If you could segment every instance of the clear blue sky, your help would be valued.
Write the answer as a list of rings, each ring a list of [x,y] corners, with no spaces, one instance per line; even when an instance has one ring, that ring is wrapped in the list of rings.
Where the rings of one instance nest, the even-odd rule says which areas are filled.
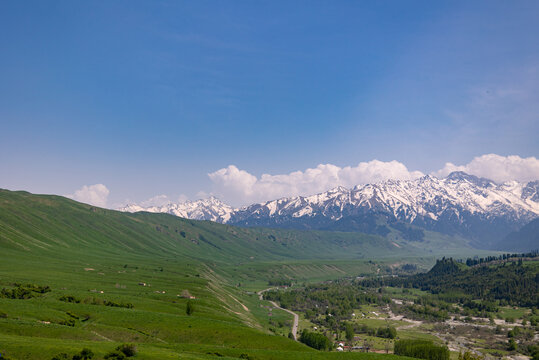
[[[0,12],[0,187],[44,193],[70,194],[84,185],[103,183],[110,191],[109,204],[129,199],[139,201],[157,194],[196,196],[197,191],[211,189],[207,174],[232,164],[255,175],[286,173],[328,163],[344,166],[374,159],[400,161],[412,170],[428,172],[440,169],[446,161],[464,165],[477,155],[489,153],[527,157],[539,155],[539,2],[533,1],[97,1],[1,1]]]

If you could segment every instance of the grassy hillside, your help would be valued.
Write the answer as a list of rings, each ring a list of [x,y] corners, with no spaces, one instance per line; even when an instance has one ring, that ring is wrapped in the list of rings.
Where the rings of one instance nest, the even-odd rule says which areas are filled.
[[[291,316],[277,309],[268,317],[267,303],[259,301],[257,295],[248,291],[267,287],[267,278],[287,276],[306,281],[372,272],[402,256],[428,254],[430,250],[423,250],[375,236],[356,234],[237,228],[208,222],[191,221],[164,214],[127,214],[78,203],[66,198],[0,190],[0,354],[14,359],[49,359],[59,352],[73,354],[88,346],[100,358],[120,344],[127,342],[136,343],[139,350],[138,359],[196,358],[219,358],[285,359],[365,358],[365,354],[320,353],[278,334],[286,334]],[[195,309],[192,315],[185,314],[189,296]],[[388,258],[377,263],[366,261],[368,257]],[[281,329],[275,322],[285,322]]]
[[[149,255],[189,257],[219,262],[256,260],[342,258],[354,259],[370,256],[384,256],[390,250],[395,254],[407,253],[382,237],[359,234],[291,231],[284,230],[246,229],[206,222],[188,220],[165,214],[140,213],[136,214],[123,213],[94,207],[57,196],[34,195],[24,192],[12,192],[0,189],[0,244],[3,249],[15,249],[35,253],[63,251],[90,251],[97,254],[108,253],[121,254],[127,252]]]

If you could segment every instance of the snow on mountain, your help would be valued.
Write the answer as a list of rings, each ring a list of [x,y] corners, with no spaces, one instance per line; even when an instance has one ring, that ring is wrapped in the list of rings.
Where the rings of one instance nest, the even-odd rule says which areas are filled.
[[[303,228],[327,228],[327,224],[334,223],[347,218],[375,214],[385,214],[397,220],[430,229],[448,229],[447,222],[451,222],[451,229],[461,225],[466,228],[481,222],[491,224],[501,218],[504,224],[516,224],[521,225],[539,217],[539,180],[527,183],[510,182],[497,184],[490,180],[473,176],[462,172],[453,172],[443,180],[428,175],[415,180],[388,180],[380,183],[359,185],[350,190],[341,186],[316,195],[284,198],[234,209],[215,198],[177,204],[169,204],[159,207],[142,208],[136,205],[129,205],[119,210],[133,212],[137,211],[164,212],[191,219],[206,220],[248,226],[254,225],[265,226],[301,227],[300,223],[310,223]],[[476,233],[484,230],[484,228],[477,228]]]
[[[135,204],[126,205],[126,206],[118,209],[118,210],[128,212],[135,212],[144,211],[156,213],[166,213],[189,219],[202,220],[207,220],[224,223],[228,221],[231,215],[234,211],[232,207],[226,204],[214,197],[193,201],[188,201],[181,203],[169,203],[162,206],[154,206],[144,208]]]
[[[351,190],[339,187],[320,194],[304,197],[300,196],[270,201],[249,206],[235,211],[231,219],[236,222],[252,217],[269,217],[290,216],[295,218],[321,216],[336,220],[365,211],[390,212],[395,218],[412,223],[417,217],[427,217],[436,221],[439,216],[449,211],[459,216],[460,212],[465,211],[471,214],[479,214],[485,217],[510,217],[516,219],[530,220],[539,215],[539,182],[524,184],[513,182],[498,185],[491,181],[461,173],[453,173],[445,179],[439,179],[428,175],[416,180],[390,180],[375,184],[358,185]]]

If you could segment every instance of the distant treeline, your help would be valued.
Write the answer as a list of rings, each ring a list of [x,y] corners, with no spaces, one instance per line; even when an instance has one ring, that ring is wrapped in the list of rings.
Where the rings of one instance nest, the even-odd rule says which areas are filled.
[[[368,279],[361,282],[363,286],[372,287],[391,286],[409,288],[416,288],[436,294],[454,294],[455,300],[466,301],[470,299],[479,299],[483,301],[498,301],[502,305],[506,304],[522,306],[539,306],[539,298],[537,294],[539,290],[539,266],[526,266],[520,261],[510,263],[506,262],[497,265],[467,268],[450,258],[437,261],[434,267],[426,273],[403,277]]]
[[[465,262],[467,266],[473,266],[491,263],[494,262],[517,261],[520,259],[526,259],[539,257],[539,250],[535,250],[530,252],[517,254],[505,254],[497,256],[490,256],[482,258],[467,258]]]

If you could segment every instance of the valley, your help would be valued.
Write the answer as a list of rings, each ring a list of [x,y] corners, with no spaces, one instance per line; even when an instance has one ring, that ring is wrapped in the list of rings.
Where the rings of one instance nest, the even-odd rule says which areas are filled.
[[[429,341],[439,346],[447,346],[451,357],[468,352],[483,358],[518,358],[539,356],[537,341],[539,337],[539,318],[538,305],[539,283],[536,279],[539,274],[539,254],[535,252],[509,258],[506,262],[484,262],[481,267],[468,267],[449,259],[442,259],[427,273],[394,277],[371,277],[367,279],[345,279],[267,292],[264,298],[276,301],[286,308],[300,313],[302,328],[312,332],[324,334],[342,351],[392,353],[400,341]],[[456,290],[462,284],[469,289]],[[480,289],[480,292],[470,291],[470,287]]]
[[[539,78],[539,0],[382,1],[218,1],[152,0],[72,1],[0,1],[0,259],[0,360],[539,360]]]
[[[435,258],[450,254],[460,257],[498,254],[491,251],[473,249],[461,240],[437,236],[421,242],[385,238],[378,235],[348,232],[303,231],[288,229],[245,228],[205,221],[189,220],[166,214],[124,213],[83,204],[61,197],[0,190],[0,243],[2,250],[0,261],[0,353],[7,359],[50,359],[64,352],[70,358],[88,347],[97,358],[110,357],[121,344],[135,344],[139,359],[213,359],[303,359],[360,358],[392,355],[360,352],[319,351],[293,340],[294,318],[288,305],[266,298],[273,291],[259,292],[289,284],[294,290],[347,279],[393,279],[397,275],[408,275],[427,270],[434,264]],[[365,308],[365,318],[356,325],[380,327],[390,321],[404,339],[440,339],[429,324],[409,323],[395,304],[402,294],[382,303],[366,297],[355,315]],[[299,316],[297,338],[317,324],[301,312],[291,310]],[[383,352],[387,344],[370,335],[364,338],[359,327],[357,343],[373,341],[375,351]]]

